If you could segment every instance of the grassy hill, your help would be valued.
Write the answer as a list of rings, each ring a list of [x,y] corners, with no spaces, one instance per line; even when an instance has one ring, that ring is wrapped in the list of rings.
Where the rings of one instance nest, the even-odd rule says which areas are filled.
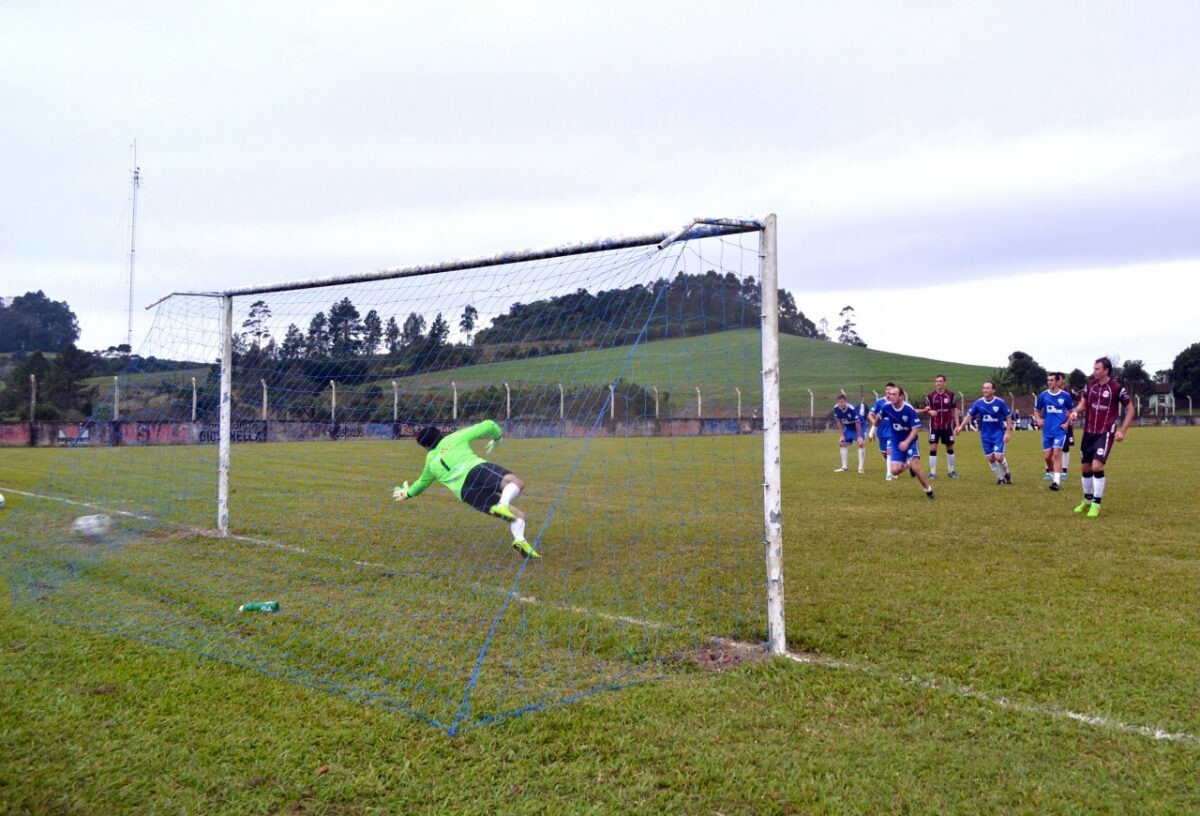
[[[742,391],[743,415],[749,415],[761,402],[760,332],[749,328],[686,338],[647,342],[636,347],[626,346],[473,365],[397,379],[405,393],[446,397],[453,381],[461,392],[510,384],[517,400],[521,391],[535,385],[540,392],[561,382],[567,388],[598,387],[619,378],[670,394],[670,410],[674,416],[695,416],[696,388],[701,390],[705,416],[731,416],[736,412],[737,388]],[[951,389],[977,396],[981,382],[995,373],[993,368],[903,355],[783,334],[780,341],[782,413],[787,416],[808,415],[811,402],[817,414],[828,413],[838,392],[844,390],[856,403],[861,393],[869,403],[886,382],[895,381],[906,388],[914,400],[931,390],[935,374],[946,374]],[[164,386],[186,387],[194,375],[199,383],[207,380],[209,366],[196,368],[122,375],[124,398],[134,408],[150,398],[140,390],[154,391]],[[373,387],[390,395],[390,372],[371,384],[348,387],[346,393]],[[111,375],[88,379],[85,384],[102,390],[111,388]]]
[[[433,390],[454,381],[461,389],[491,385],[533,383],[594,384],[621,376],[626,380],[672,392],[672,408],[678,415],[694,404],[694,388],[698,386],[713,415],[728,411],[736,402],[735,386],[741,388],[746,414],[762,398],[759,356],[760,332],[753,330],[738,330],[696,337],[646,343],[636,348],[623,347],[471,366],[404,379],[409,388],[425,383]],[[826,412],[838,392],[843,389],[856,400],[861,389],[870,400],[886,381],[896,381],[916,397],[932,389],[932,380],[938,372],[946,375],[951,389],[977,395],[981,381],[993,375],[994,368],[902,355],[782,334],[780,338],[781,400],[785,415],[807,414],[812,389],[818,413]]]

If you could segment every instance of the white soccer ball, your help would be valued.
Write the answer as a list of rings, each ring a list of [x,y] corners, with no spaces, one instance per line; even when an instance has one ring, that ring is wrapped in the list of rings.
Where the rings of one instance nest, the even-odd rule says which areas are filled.
[[[99,539],[108,533],[112,526],[112,520],[109,516],[102,514],[77,517],[71,525],[72,532],[89,539]]]
[[[0,494],[0,509],[2,509],[5,505],[5,500],[3,494]]]

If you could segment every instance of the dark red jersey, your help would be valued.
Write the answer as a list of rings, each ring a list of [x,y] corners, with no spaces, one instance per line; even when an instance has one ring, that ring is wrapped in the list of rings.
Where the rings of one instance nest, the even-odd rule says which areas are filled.
[[[957,405],[955,393],[949,389],[941,393],[935,391],[927,394],[927,406],[931,409],[930,426],[931,430],[952,430],[955,426],[954,410]]]
[[[1086,433],[1105,434],[1113,431],[1119,419],[1121,406],[1130,411],[1131,397],[1127,389],[1115,379],[1109,379],[1107,383],[1102,384],[1093,378],[1088,380],[1082,395],[1086,402],[1086,415],[1084,427]]]

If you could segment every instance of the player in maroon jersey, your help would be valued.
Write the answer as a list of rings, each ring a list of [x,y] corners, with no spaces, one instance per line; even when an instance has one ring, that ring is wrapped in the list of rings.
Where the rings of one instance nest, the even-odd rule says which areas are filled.
[[[935,378],[935,390],[926,395],[926,406],[918,412],[930,414],[929,457],[929,470],[928,475],[931,480],[936,478],[936,465],[939,440],[945,444],[948,469],[948,476],[953,479],[959,478],[955,468],[954,439],[954,431],[959,419],[959,410],[957,398],[954,392],[946,388],[946,377],[939,373]]]
[[[1130,395],[1127,388],[1111,377],[1112,363],[1108,357],[1101,357],[1094,362],[1094,375],[1086,384],[1076,408],[1067,415],[1073,422],[1081,413],[1086,413],[1083,438],[1080,449],[1080,459],[1084,499],[1073,511],[1080,514],[1087,510],[1087,517],[1094,518],[1099,515],[1106,480],[1104,468],[1113,444],[1124,440],[1126,432],[1133,419]],[[1123,407],[1125,414],[1118,429],[1117,424]]]

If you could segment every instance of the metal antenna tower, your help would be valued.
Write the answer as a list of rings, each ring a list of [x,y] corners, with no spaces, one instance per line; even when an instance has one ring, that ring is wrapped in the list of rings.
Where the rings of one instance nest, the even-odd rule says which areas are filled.
[[[136,239],[137,196],[140,185],[140,168],[137,164],[137,153],[136,140],[132,143],[133,157],[133,168],[131,186],[131,216],[128,299],[127,312],[127,332],[126,343],[131,355],[133,351],[132,344],[132,322],[133,306]]]

